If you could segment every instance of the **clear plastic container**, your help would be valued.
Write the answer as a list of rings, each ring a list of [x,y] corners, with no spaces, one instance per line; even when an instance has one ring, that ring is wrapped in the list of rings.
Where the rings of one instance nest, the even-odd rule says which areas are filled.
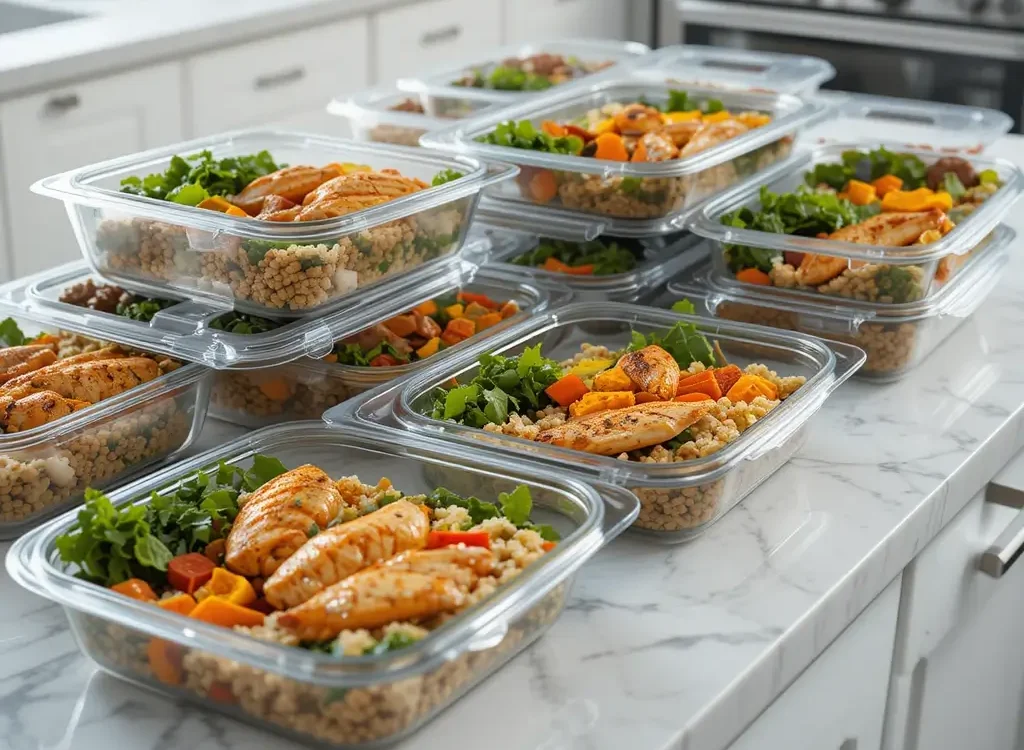
[[[33,185],[33,191],[63,200],[87,262],[108,279],[127,284],[146,284],[161,290],[204,299],[254,315],[300,317],[364,302],[369,288],[426,278],[457,258],[482,188],[515,174],[515,169],[487,166],[473,158],[455,158],[418,149],[272,131],[245,131],[206,138],[116,159],[47,178]],[[403,175],[430,182],[435,174],[448,168],[463,173],[462,178],[337,218],[306,222],[270,222],[118,192],[122,179],[166,170],[173,156],[210,150],[215,158],[254,154],[266,149],[279,164],[320,166],[339,161],[400,170]]]
[[[770,171],[757,183],[749,182],[707,203],[690,224],[691,231],[716,242],[710,254],[717,273],[722,278],[733,276],[728,259],[729,247],[770,251],[776,268],[771,273],[775,290],[792,295],[796,299],[825,296],[883,303],[902,303],[922,299],[956,276],[970,254],[986,246],[988,237],[1019,197],[1024,183],[1024,175],[1018,167],[1006,160],[970,158],[977,173],[991,169],[998,174],[1003,186],[961,220],[952,231],[932,243],[899,247],[853,243],[823,238],[795,236],[731,227],[721,223],[722,217],[743,207],[757,209],[761,206],[759,194],[762,185],[774,193],[791,192],[804,183],[804,174],[819,164],[840,162],[843,152],[852,149],[867,151],[881,144],[834,144],[817,147]],[[798,286],[793,263],[784,263],[786,252],[832,256],[848,260],[847,268],[838,276],[820,284]],[[935,153],[900,150],[913,154],[929,165],[939,158]],[[734,279],[731,284],[750,286]]]
[[[683,298],[693,301],[699,313],[730,320],[801,332],[858,346],[866,352],[866,361],[855,376],[876,382],[888,382],[900,379],[923,360],[959,326],[973,314],[997,284],[1009,258],[1007,249],[1017,234],[1003,224],[996,228],[986,249],[973,257],[956,278],[937,292],[922,300],[901,304],[884,304],[850,301],[835,302],[819,298],[799,299],[777,294],[775,289],[722,283],[714,271],[705,269],[690,280],[668,282],[665,298],[667,304]]]
[[[23,431],[0,434],[0,539],[13,539],[50,517],[81,502],[86,487],[102,489],[121,484],[158,461],[170,459],[189,447],[201,431],[208,405],[211,373],[198,365],[190,364],[44,425]],[[0,304],[0,318],[13,317],[23,331],[34,333],[58,333],[58,328]]]
[[[506,46],[495,51],[493,55],[473,63],[457,65],[416,77],[401,78],[396,84],[400,90],[429,94],[424,101],[430,114],[437,114],[431,103],[435,102],[443,106],[445,99],[469,90],[485,93],[492,101],[507,104],[540,95],[546,90],[506,90],[458,85],[457,82],[478,73],[486,77],[504,61],[513,58],[521,59],[540,54],[555,55],[582,63],[587,66],[608,65],[585,76],[578,76],[570,81],[553,87],[558,88],[576,83],[586,78],[592,80],[595,75],[605,75],[621,63],[632,63],[650,52],[649,46],[637,42],[591,39],[564,39]]]
[[[942,154],[978,154],[1013,128],[1013,118],[1001,111],[980,107],[835,91],[820,91],[816,98],[830,107],[830,118],[809,128],[802,136],[802,141],[811,144],[887,141],[902,148],[920,151],[936,151]]]
[[[609,301],[644,304],[659,294],[667,280],[704,261],[707,254],[707,244],[688,233],[645,239],[615,238],[601,233],[601,224],[588,220],[582,222],[569,219],[546,222],[527,210],[515,215],[504,213],[492,215],[482,208],[472,232],[485,234],[491,241],[488,267],[549,287],[566,289],[571,292],[575,301]],[[535,249],[542,241],[551,239],[577,243],[595,241],[610,245],[614,244],[631,251],[636,258],[636,266],[627,272],[600,275],[577,275],[548,270],[541,267],[516,264],[515,259]]]
[[[542,120],[569,121],[609,104],[634,102],[641,98],[656,103],[665,102],[674,87],[652,71],[632,70],[613,77],[603,77],[592,85],[529,100],[423,136],[424,145],[520,166],[519,178],[488,190],[488,195],[506,203],[510,212],[520,211],[523,203],[536,206],[530,188],[539,174],[551,173],[558,189],[554,198],[538,204],[551,209],[548,215],[601,216],[617,219],[606,231],[619,236],[640,236],[670,233],[685,228],[685,220],[704,200],[790,156],[793,139],[808,122],[823,115],[825,107],[785,94],[764,94],[686,87],[689,94],[696,99],[718,99],[732,112],[755,111],[771,114],[772,122],[685,158],[656,162],[623,162],[497,146],[475,141],[503,122],[529,120],[539,130]]]
[[[5,562],[12,578],[24,587],[63,606],[81,650],[107,672],[175,699],[184,698],[252,725],[284,734],[301,742],[341,748],[376,747],[411,734],[541,636],[556,619],[565,605],[575,571],[600,548],[624,529],[637,514],[636,498],[616,487],[585,484],[529,462],[505,463],[485,454],[408,435],[304,422],[271,427],[159,472],[112,494],[113,503],[149,503],[149,492],[162,490],[197,471],[215,467],[220,460],[247,465],[255,453],[273,454],[290,467],[312,462],[334,476],[357,475],[368,481],[385,475],[408,493],[428,492],[437,486],[435,473],[475,486],[477,495],[529,485],[538,519],[556,526],[564,534],[559,546],[486,599],[408,647],[385,654],[343,658],[267,642],[142,603],[77,579],[58,562],[54,540],[75,522],[71,513],[23,537],[11,549]],[[171,641],[184,648],[185,685],[171,687],[157,679],[148,666],[147,647],[153,638]],[[223,701],[223,691],[210,695],[219,682],[228,685],[236,699]]]
[[[382,384],[432,366],[468,345],[491,337],[527,316],[543,312],[549,305],[565,301],[569,295],[548,290],[521,277],[497,271],[482,271],[469,281],[445,288],[440,295],[464,291],[486,295],[496,300],[511,300],[517,303],[520,313],[426,359],[392,367],[364,367],[327,362],[321,359],[306,358],[287,364],[262,369],[226,370],[217,373],[210,398],[210,414],[218,419],[253,428],[289,420],[319,419],[326,410]],[[374,324],[393,316],[399,308],[392,307],[387,314],[379,317]]]
[[[817,91],[822,84],[834,78],[836,71],[833,65],[824,59],[808,56],[698,45],[672,45],[655,50],[636,62],[639,67],[654,69],[666,75],[666,81],[673,81],[710,88],[722,87],[750,91],[787,93],[796,95],[811,94]]]
[[[625,304],[592,302],[571,304],[529,320],[422,373],[366,395],[359,402],[326,412],[327,422],[395,426],[481,451],[495,451],[512,463],[526,457],[538,459],[568,474],[625,487],[637,494],[642,506],[635,527],[655,540],[673,543],[695,538],[788,460],[802,445],[807,421],[822,406],[829,394],[862,365],[865,353],[855,347],[799,334]],[[619,350],[629,344],[631,331],[663,331],[680,320],[692,323],[719,346],[729,361],[736,364],[761,363],[783,375],[804,376],[807,380],[798,390],[721,449],[702,458],[673,463],[642,463],[586,453],[434,419],[428,416],[432,391],[454,378],[462,383],[474,376],[481,353],[517,354],[526,347],[542,343],[542,354],[557,361],[576,355],[583,341]],[[603,332],[598,339],[591,332],[596,324]]]
[[[426,132],[447,127],[455,120],[470,117],[495,104],[493,96],[470,89],[458,94],[448,95],[440,94],[430,97],[428,105],[434,114],[427,114],[421,101],[421,95],[408,93],[392,88],[368,91],[345,98],[332,100],[328,106],[328,112],[346,119],[355,140],[389,143],[418,147],[421,136]],[[410,103],[424,111],[419,111],[396,108]]]

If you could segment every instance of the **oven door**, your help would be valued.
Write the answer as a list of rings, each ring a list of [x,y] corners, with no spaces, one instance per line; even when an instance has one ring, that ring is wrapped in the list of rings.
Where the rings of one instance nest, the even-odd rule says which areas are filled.
[[[1015,119],[1015,132],[1020,132],[1024,109],[1024,34],[922,23],[881,16],[860,16],[820,9],[806,9],[710,0],[679,0],[678,9],[684,43],[709,45],[816,56],[830,61],[838,71],[836,77],[825,86],[840,90],[993,108],[1005,112]]]

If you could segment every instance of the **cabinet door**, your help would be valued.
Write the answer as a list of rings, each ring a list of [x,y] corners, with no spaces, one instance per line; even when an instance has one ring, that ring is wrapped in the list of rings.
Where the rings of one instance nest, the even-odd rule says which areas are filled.
[[[1024,565],[1018,561],[997,579],[979,569],[979,561],[989,547],[1020,546],[1021,507],[1024,503],[1024,454],[1018,456],[926,547],[904,573],[905,586],[886,724],[886,750],[922,750],[975,747],[987,750],[1014,750],[1023,746],[1018,718],[1024,705],[1024,649],[1020,644],[1020,625],[1024,620]],[[1007,507],[992,500],[1015,502],[1018,507]],[[1018,530],[1016,544],[1011,538]]]
[[[54,199],[38,196],[28,191],[31,184],[42,177],[91,163],[182,139],[180,67],[172,63],[0,102],[0,126],[4,187],[7,205],[12,266],[8,271],[17,277],[80,257],[79,250],[62,204]]]
[[[878,750],[881,743],[886,694],[899,605],[900,578],[896,578],[865,610],[763,714],[730,746],[730,750],[763,750],[779,748],[812,748],[816,750]]]
[[[376,17],[377,37],[375,64],[376,81],[387,84],[400,77],[428,72],[433,69],[456,64],[461,60],[474,61],[485,58],[501,42],[501,13],[497,3],[477,0],[430,0],[383,12]]]
[[[191,134],[197,137],[245,127],[279,127],[328,134],[342,134],[341,120],[326,113],[327,104],[333,97],[363,89],[369,85],[369,22],[364,16],[195,56],[185,62],[191,103]]]
[[[633,33],[627,0],[503,0],[506,44],[534,42],[541,38],[551,39],[564,38],[631,39]]]

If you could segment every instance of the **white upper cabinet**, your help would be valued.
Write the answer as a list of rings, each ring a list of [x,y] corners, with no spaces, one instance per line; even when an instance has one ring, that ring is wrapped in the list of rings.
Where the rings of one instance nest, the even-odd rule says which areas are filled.
[[[429,72],[434,69],[486,57],[501,43],[501,8],[495,0],[432,0],[382,12],[376,16],[376,42],[375,69],[377,83],[388,84],[400,77]]]
[[[0,102],[0,162],[3,166],[3,187],[6,198],[10,264],[4,270],[10,275],[21,276],[81,257],[62,204],[54,199],[38,196],[28,191],[31,184],[42,177],[91,163],[182,139],[180,64],[166,64],[59,88]]]
[[[365,17],[358,17],[302,31],[269,38],[192,57],[186,61],[187,80],[190,93],[190,135],[199,137],[227,130],[250,127],[278,127],[334,135],[345,135],[341,119],[327,114],[326,107],[332,97],[366,88],[369,84],[369,20]]]
[[[526,43],[546,39],[569,38],[618,39],[623,40],[632,38],[632,30],[628,0],[502,0],[506,43]]]

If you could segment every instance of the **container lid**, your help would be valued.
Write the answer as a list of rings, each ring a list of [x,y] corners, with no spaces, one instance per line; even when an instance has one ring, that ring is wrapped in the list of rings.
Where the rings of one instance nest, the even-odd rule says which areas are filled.
[[[1019,197],[1024,186],[1024,173],[1009,160],[972,157],[968,159],[977,172],[992,170],[998,174],[1003,186],[938,241],[922,245],[902,246],[867,245],[825,238],[797,236],[728,226],[722,223],[722,217],[744,207],[754,208],[760,205],[760,192],[763,187],[774,192],[790,191],[803,184],[805,174],[819,164],[842,162],[843,153],[853,150],[863,151],[882,146],[916,156],[927,164],[940,158],[935,152],[911,150],[884,143],[863,141],[856,143],[826,144],[805,150],[789,160],[769,168],[759,176],[728,190],[704,204],[688,223],[688,227],[698,235],[725,244],[803,253],[822,254],[872,262],[883,261],[890,264],[917,264],[951,255],[962,255],[973,250],[999,223]]]
[[[1013,118],[1003,112],[989,108],[835,91],[819,91],[815,98],[829,107],[830,117],[802,133],[802,143],[813,144],[837,142],[872,142],[881,141],[920,151],[935,151],[946,153],[977,154],[1010,131],[1013,126]]]
[[[657,49],[636,62],[639,67],[655,69],[674,81],[710,87],[724,87],[757,91],[799,94],[811,92],[836,75],[836,69],[828,61],[816,57],[697,45],[673,45]]]
[[[448,126],[454,120],[471,116],[490,106],[496,105],[493,97],[474,89],[466,89],[440,97],[441,101],[433,103],[434,110],[442,106],[447,115],[441,116],[428,113],[391,109],[397,104],[410,100],[419,101],[419,94],[406,92],[394,87],[367,90],[345,97],[332,98],[327,107],[328,113],[370,125],[384,123],[416,129],[431,130]]]
[[[65,288],[91,277],[101,281],[82,261],[35,274],[0,287],[0,316],[26,315],[41,323],[202,364],[215,369],[257,369],[283,364],[304,357],[322,358],[332,351],[335,341],[353,334],[385,318],[411,308],[458,285],[469,283],[477,272],[477,265],[461,261],[427,278],[377,296],[355,307],[345,308],[315,317],[280,321],[282,326],[266,332],[246,334],[231,333],[211,327],[211,323],[229,311],[222,307],[162,293],[150,296],[175,302],[157,313],[147,322],[64,303],[58,299]],[[484,241],[476,241],[474,254],[482,257]]]
[[[674,279],[666,285],[665,299],[673,302],[680,299],[703,300],[708,314],[716,314],[717,307],[724,303],[749,304],[802,315],[805,320],[815,321],[813,328],[836,333],[853,333],[862,323],[871,321],[889,324],[898,324],[939,316],[967,317],[972,314],[997,284],[1003,270],[1009,261],[1008,247],[1017,238],[1017,232],[1005,225],[999,225],[993,232],[988,245],[968,260],[964,268],[942,287],[921,299],[912,302],[889,304],[848,299],[843,299],[773,287],[740,284],[716,271],[709,263],[687,277]]]
[[[400,78],[397,82],[399,90],[415,92],[428,92],[434,95],[456,95],[467,90],[482,92],[493,101],[507,104],[514,101],[539,96],[538,91],[525,91],[476,88],[456,85],[455,81],[475,71],[488,71],[510,58],[523,58],[544,53],[577,59],[586,63],[613,62],[612,66],[551,88],[560,89],[606,74],[620,63],[634,61],[651,51],[647,45],[637,42],[626,42],[603,39],[561,39],[509,45],[499,48],[485,58],[476,57],[472,60],[438,69],[420,76]]]

